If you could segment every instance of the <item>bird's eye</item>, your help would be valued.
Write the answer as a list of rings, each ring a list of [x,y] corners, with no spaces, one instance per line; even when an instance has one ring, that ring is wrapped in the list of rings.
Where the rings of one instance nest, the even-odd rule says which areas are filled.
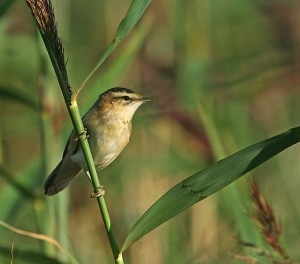
[[[129,101],[130,100],[129,96],[122,96],[122,97],[125,101]]]

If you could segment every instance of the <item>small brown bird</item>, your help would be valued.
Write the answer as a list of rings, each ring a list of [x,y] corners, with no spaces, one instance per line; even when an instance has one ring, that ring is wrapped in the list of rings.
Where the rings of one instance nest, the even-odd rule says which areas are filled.
[[[145,102],[154,101],[150,99],[142,96],[129,89],[128,88],[112,88],[101,94],[95,103],[84,116],[82,120],[85,128],[87,129],[89,143],[93,157],[95,165],[97,169],[102,169],[109,165],[122,151],[129,141],[132,125],[132,117],[139,106]],[[81,147],[74,130],[73,130],[69,138],[63,154],[62,160],[48,177],[46,180],[44,188],[46,195],[53,195],[63,190],[70,182],[77,175],[83,170],[89,176],[86,162]]]

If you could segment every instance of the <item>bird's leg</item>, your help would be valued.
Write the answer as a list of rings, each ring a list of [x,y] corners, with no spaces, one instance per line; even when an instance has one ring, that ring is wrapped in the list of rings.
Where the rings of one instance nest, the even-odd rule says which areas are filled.
[[[105,195],[105,193],[104,186],[100,186],[99,190],[97,192],[93,192],[90,197],[93,198],[95,198],[100,197]]]
[[[100,187],[97,192],[93,192],[90,196],[92,198],[96,198],[102,196],[104,196],[105,193],[104,186],[100,186]],[[84,170],[85,173],[90,181],[92,182],[91,177],[91,176],[88,170]]]
[[[83,130],[79,135],[74,138],[75,141],[78,141],[81,135],[82,137],[84,135],[85,136],[84,140],[88,138],[89,136],[87,128],[84,128],[84,132]]]

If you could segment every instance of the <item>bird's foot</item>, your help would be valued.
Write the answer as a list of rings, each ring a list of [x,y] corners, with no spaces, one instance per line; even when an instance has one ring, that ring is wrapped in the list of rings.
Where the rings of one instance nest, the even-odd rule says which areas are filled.
[[[75,141],[78,141],[81,136],[85,136],[84,140],[87,140],[85,139],[89,138],[89,136],[87,128],[84,128],[84,129],[79,135],[74,138]]]
[[[97,198],[105,195],[105,193],[104,186],[100,186],[100,189],[96,192],[97,193],[93,192],[90,197],[93,198]]]

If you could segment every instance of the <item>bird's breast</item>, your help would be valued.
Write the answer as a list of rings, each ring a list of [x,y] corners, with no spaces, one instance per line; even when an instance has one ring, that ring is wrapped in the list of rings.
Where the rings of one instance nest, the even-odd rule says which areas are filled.
[[[118,122],[106,122],[106,124],[98,127],[98,128],[93,134],[95,135],[89,135],[94,138],[90,138],[92,154],[93,154],[95,165],[100,168],[103,168],[110,164],[120,153],[122,151],[129,141],[130,136],[131,132],[131,121],[126,122],[125,120],[121,120]]]

